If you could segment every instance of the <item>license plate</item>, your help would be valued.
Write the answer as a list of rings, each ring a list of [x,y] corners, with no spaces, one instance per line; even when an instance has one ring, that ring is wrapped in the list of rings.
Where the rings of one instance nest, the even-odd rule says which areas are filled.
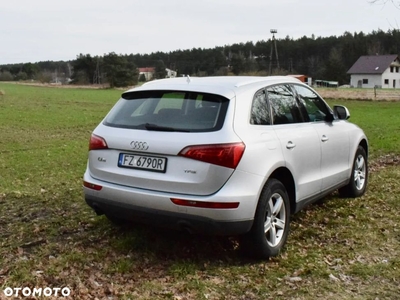
[[[120,153],[118,162],[118,166],[120,167],[138,169],[166,173],[167,158],[161,157],[149,156],[132,154]]]

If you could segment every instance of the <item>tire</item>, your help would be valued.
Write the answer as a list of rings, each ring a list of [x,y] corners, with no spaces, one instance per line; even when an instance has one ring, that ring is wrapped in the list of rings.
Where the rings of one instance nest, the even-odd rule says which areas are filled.
[[[362,146],[358,146],[353,163],[351,176],[348,185],[344,186],[345,187],[339,189],[340,196],[353,198],[362,196],[366,190],[368,178],[368,163],[367,156],[365,150]]]
[[[263,189],[258,203],[252,228],[249,233],[243,236],[241,243],[241,248],[246,255],[256,258],[267,259],[270,257],[277,256],[285,244],[288,236],[290,224],[290,208],[289,197],[283,184],[279,181],[275,179],[269,179]]]

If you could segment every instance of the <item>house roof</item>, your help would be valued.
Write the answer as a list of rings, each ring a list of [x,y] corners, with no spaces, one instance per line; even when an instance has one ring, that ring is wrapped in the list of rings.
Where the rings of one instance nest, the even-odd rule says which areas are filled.
[[[372,56],[361,56],[355,63],[347,72],[347,74],[382,74],[397,58],[398,60],[398,55],[374,55]]]
[[[289,76],[299,79],[306,77],[307,77],[307,75],[299,74],[289,74],[286,76]]]
[[[144,72],[142,73],[147,72],[151,72],[149,73],[155,72],[155,68],[153,67],[147,67],[143,68],[139,68],[139,72],[141,73]]]

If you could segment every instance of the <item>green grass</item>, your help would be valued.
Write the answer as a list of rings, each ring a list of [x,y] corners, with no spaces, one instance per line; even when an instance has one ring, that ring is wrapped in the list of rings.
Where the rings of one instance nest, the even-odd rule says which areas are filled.
[[[365,132],[369,140],[371,151],[372,158],[390,153],[400,153],[400,102],[392,102],[358,101],[354,100],[350,101],[336,100],[330,100],[329,103],[332,106],[336,104],[340,105],[344,105],[349,109],[351,116],[350,121],[361,127]]]
[[[138,225],[128,228],[118,228],[109,223],[105,217],[97,217],[84,202],[81,185],[86,163],[88,142],[91,132],[120,96],[121,90],[68,89],[26,86],[0,83],[0,87],[5,93],[0,100],[0,298],[5,287],[70,287],[73,299],[105,298],[124,299],[398,299],[400,292],[400,206],[400,170],[398,162],[400,151],[400,102],[329,101],[330,104],[345,104],[351,112],[351,120],[364,129],[369,139],[371,154],[371,173],[368,191],[363,197],[355,199],[341,199],[334,194],[302,211],[294,216],[287,246],[281,255],[268,261],[252,261],[241,256],[236,238],[229,238],[197,236]]]

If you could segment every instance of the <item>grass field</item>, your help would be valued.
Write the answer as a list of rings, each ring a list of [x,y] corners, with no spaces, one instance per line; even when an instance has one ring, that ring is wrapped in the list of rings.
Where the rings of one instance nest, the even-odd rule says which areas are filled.
[[[116,228],[103,217],[96,217],[84,202],[81,187],[90,133],[117,100],[122,91],[115,90],[69,89],[26,86],[0,83],[0,88],[6,95],[0,95],[0,298],[5,298],[3,291],[6,287],[70,287],[72,299],[323,299],[400,299],[400,213],[400,102],[329,101],[330,104],[345,104],[352,114],[351,120],[365,130],[370,142],[370,180],[367,195],[357,199],[341,199],[335,194],[295,215],[286,249],[280,256],[269,261],[251,261],[241,256],[235,238],[192,236],[187,234],[139,226],[132,228]]]

